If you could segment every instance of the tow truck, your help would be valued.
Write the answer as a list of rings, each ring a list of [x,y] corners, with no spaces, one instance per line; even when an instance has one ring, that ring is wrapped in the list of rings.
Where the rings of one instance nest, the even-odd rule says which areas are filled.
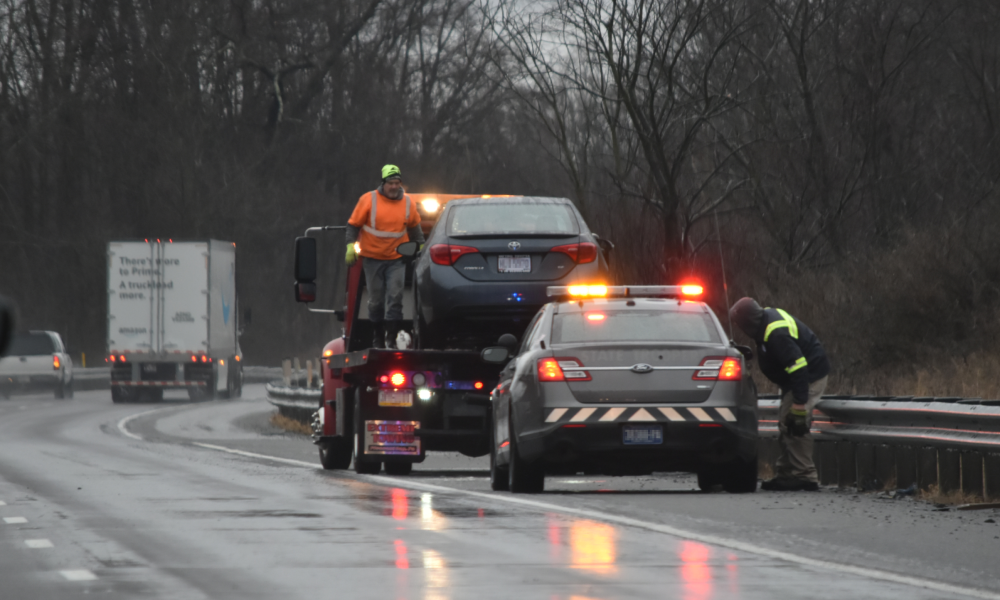
[[[367,315],[367,290],[360,260],[343,272],[338,259],[334,266],[334,288],[346,287],[342,309],[307,307],[311,312],[330,315],[342,325],[342,334],[324,345],[321,368],[324,392],[312,422],[313,440],[318,447],[320,462],[325,469],[352,469],[359,474],[378,474],[384,464],[387,475],[409,475],[414,464],[424,461],[427,451],[457,451],[472,458],[490,453],[490,391],[498,384],[499,368],[494,353],[483,356],[476,350],[371,349],[373,326]],[[318,236],[331,236],[342,241],[346,226],[309,227],[295,242],[295,299],[306,305],[317,302]],[[428,233],[445,201],[479,196],[408,194],[417,201],[424,232]],[[413,319],[412,269],[408,267],[403,319]],[[396,251],[410,259],[417,254],[417,243],[406,242]],[[518,339],[511,334],[502,336],[500,344],[513,348]]]

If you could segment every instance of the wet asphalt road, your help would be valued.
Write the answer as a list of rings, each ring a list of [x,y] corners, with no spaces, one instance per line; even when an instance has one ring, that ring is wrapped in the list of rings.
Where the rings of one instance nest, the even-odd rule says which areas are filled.
[[[408,477],[366,476],[319,470],[314,448],[305,438],[282,433],[268,424],[271,407],[263,399],[263,386],[248,386],[244,400],[190,404],[181,399],[146,405],[112,405],[107,391],[81,392],[72,401],[40,396],[15,396],[0,407],[0,598],[269,598],[369,598],[376,599],[541,598],[548,599],[675,598],[689,600],[716,598],[1000,598],[1000,582],[995,568],[1000,542],[996,511],[936,512],[931,505],[911,499],[891,500],[828,489],[815,493],[700,494],[691,475],[618,478],[566,477],[548,479],[546,495],[517,496],[489,491],[487,460],[434,454]]]

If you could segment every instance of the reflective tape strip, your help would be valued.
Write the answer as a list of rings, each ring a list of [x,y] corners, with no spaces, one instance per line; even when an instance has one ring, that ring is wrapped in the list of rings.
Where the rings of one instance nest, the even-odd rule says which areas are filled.
[[[402,232],[392,232],[380,231],[370,227],[367,225],[362,226],[362,230],[368,233],[377,237],[386,238],[400,238],[404,236],[406,231]]]
[[[629,422],[638,421],[656,421],[656,418],[654,417],[648,412],[644,408],[640,408],[632,417],[628,419]]]
[[[708,422],[713,421],[712,417],[708,415],[706,411],[700,408],[688,408],[692,415],[700,421],[704,422]]]
[[[570,422],[577,422],[584,421],[594,413],[598,409],[594,408],[585,408],[579,410],[570,420]]]
[[[793,338],[798,339],[798,331],[796,323],[794,318],[785,311],[777,307],[776,311],[785,319],[788,324],[790,334]]]
[[[785,321],[775,321],[769,325],[766,329],[764,337],[764,342],[767,342],[772,332],[776,329],[783,327],[788,327],[788,323]]]
[[[627,409],[621,408],[612,408],[607,411],[607,413],[598,420],[600,421],[614,421]]]
[[[558,421],[568,410],[564,408],[559,408],[553,410],[546,419],[546,423],[550,423]]]
[[[671,408],[665,408],[661,407],[659,409],[662,414],[669,420],[674,422],[681,421],[685,421],[685,418],[678,413],[675,409]]]
[[[404,231],[396,232],[381,231],[376,228],[377,198],[378,194],[376,189],[371,192],[370,221],[370,225],[363,226],[362,229],[372,235],[384,238],[401,238],[405,233],[406,224],[409,221],[411,200],[409,196],[404,194],[404,200],[406,204],[405,209]]]
[[[722,418],[728,422],[735,422],[736,418],[730,409],[726,408],[718,408],[714,410],[716,410]]]
[[[807,366],[808,363],[804,357],[800,357],[792,366],[785,368],[786,372],[790,374],[802,368]]]

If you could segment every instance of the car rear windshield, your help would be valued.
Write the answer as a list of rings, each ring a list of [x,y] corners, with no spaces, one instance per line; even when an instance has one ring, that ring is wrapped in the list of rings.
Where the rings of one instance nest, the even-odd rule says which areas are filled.
[[[634,310],[630,311],[607,311],[596,310],[580,313],[559,314],[555,316],[552,331],[552,343],[557,344],[592,342],[674,342],[721,343],[715,324],[709,315],[703,312],[653,311]]]
[[[448,232],[449,236],[511,235],[550,235],[565,236],[580,234],[576,218],[570,207],[562,204],[469,204],[455,207],[451,215]]]
[[[51,354],[55,352],[54,345],[51,338],[47,334],[39,333],[36,334],[30,333],[28,334],[18,334],[14,336],[10,347],[7,352],[8,355],[16,356],[37,355]]]

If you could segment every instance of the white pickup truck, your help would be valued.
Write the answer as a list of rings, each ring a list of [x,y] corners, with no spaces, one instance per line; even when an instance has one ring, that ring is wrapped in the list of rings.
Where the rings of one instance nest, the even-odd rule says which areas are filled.
[[[111,392],[113,402],[131,402],[141,399],[160,400],[165,389],[185,389],[193,400],[222,396],[239,397],[242,389],[242,358],[238,342],[235,244],[218,240],[183,241],[149,239],[108,243],[108,363],[111,368]]]
[[[53,391],[56,398],[73,398],[73,368],[72,361],[58,333],[50,331],[31,331],[14,335],[6,355],[0,359],[0,395],[8,399],[12,391],[45,389]]]

